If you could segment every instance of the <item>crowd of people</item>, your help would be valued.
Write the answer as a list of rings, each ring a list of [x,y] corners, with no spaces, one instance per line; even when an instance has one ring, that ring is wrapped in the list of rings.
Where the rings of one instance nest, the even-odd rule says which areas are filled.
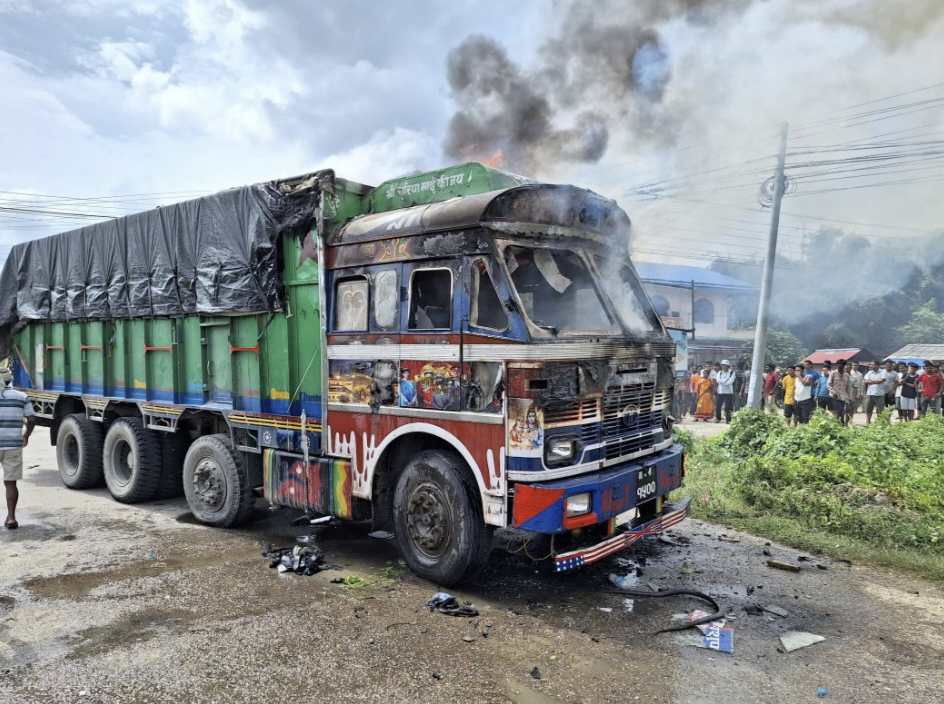
[[[688,414],[698,421],[730,422],[733,412],[742,407],[746,402],[749,374],[746,370],[733,368],[728,359],[695,367],[677,380],[675,397],[676,415],[680,418]]]
[[[933,361],[902,363],[875,361],[868,365],[839,360],[834,364],[828,360],[818,369],[808,361],[782,370],[770,366],[766,371],[764,382],[764,406],[782,408],[785,419],[794,424],[807,423],[816,407],[830,411],[843,423],[848,423],[857,412],[864,411],[867,423],[887,408],[893,409],[899,420],[907,422],[929,413],[941,414],[944,377],[939,367]]]
[[[940,367],[932,361],[902,363],[874,361],[869,365],[842,360],[826,361],[819,365],[807,361],[784,368],[769,364],[763,376],[763,403],[765,409],[783,413],[788,423],[795,425],[808,423],[816,409],[832,412],[841,423],[848,424],[857,412],[863,412],[867,423],[888,407],[900,421],[906,422],[929,413],[941,415],[944,377]],[[675,414],[680,418],[689,415],[699,422],[730,423],[733,412],[746,404],[750,372],[747,368],[734,369],[728,360],[696,367],[678,378],[675,391]]]

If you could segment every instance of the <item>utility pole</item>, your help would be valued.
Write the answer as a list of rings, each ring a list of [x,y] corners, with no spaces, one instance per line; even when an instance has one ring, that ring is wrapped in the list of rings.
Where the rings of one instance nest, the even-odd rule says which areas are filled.
[[[761,287],[755,331],[751,370],[748,393],[748,405],[758,409],[763,406],[763,389],[764,367],[766,357],[769,309],[777,247],[781,206],[785,188],[785,160],[788,126],[785,122],[781,129],[781,136],[774,190],[768,244]]]

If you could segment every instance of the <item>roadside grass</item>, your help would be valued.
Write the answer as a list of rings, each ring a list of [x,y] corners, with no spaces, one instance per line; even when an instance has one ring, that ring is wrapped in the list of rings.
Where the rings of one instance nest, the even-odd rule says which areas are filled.
[[[788,429],[779,418],[754,411],[741,411],[725,436],[700,440],[681,430],[678,438],[690,448],[685,484],[679,493],[692,497],[693,516],[755,534],[802,550],[835,558],[904,570],[935,581],[944,581],[944,422],[939,418],[927,418],[915,423],[890,425],[886,418],[867,428],[845,428],[823,413],[807,426]]]

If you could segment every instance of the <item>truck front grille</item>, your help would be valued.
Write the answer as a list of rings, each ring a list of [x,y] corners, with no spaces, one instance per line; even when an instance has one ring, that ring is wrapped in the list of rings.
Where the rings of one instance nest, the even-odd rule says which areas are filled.
[[[642,451],[651,447],[663,438],[660,434],[652,431],[662,427],[664,394],[655,394],[655,383],[650,382],[638,384],[626,385],[608,388],[602,400],[602,435],[605,459],[610,460]]]
[[[599,399],[591,398],[547,407],[544,411],[544,426],[550,426],[562,423],[577,422],[586,422],[598,419]]]

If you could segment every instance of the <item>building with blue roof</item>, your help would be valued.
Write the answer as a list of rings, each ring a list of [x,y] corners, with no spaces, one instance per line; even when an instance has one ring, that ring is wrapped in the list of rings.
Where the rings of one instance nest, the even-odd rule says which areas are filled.
[[[728,358],[734,363],[749,361],[754,331],[754,318],[759,292],[756,286],[736,278],[701,267],[636,261],[636,269],[651,300],[667,328],[688,331],[688,344],[689,366]]]

